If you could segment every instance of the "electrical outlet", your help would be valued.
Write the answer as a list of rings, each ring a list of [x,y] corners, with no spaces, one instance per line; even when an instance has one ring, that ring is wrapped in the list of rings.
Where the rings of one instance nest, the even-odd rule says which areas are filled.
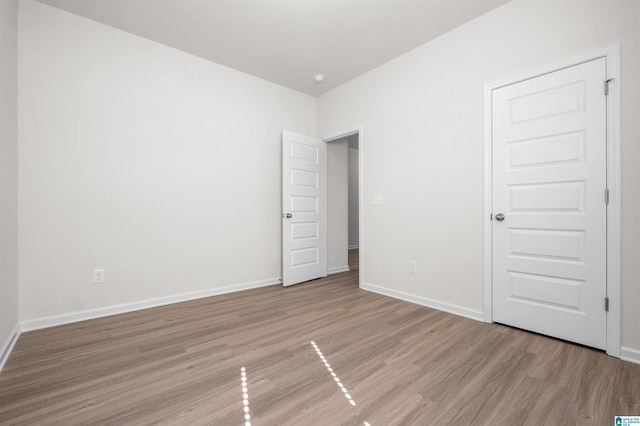
[[[103,269],[94,269],[93,272],[93,283],[96,284],[104,283],[105,281],[105,270]]]
[[[280,250],[275,250],[274,253],[274,262],[279,262],[280,260]]]
[[[416,261],[409,261],[409,273],[414,274],[418,273],[417,272],[417,265]]]

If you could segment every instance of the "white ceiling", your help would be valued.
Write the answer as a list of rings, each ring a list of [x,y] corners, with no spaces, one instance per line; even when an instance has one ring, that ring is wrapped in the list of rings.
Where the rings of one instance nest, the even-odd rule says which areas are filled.
[[[310,95],[317,96],[503,4],[509,0],[38,0],[44,3],[140,36]],[[314,74],[325,74],[325,81],[321,84],[314,83]]]

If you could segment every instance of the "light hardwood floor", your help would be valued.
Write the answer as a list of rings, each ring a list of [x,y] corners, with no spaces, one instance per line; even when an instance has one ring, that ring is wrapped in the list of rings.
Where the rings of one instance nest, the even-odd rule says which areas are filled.
[[[640,415],[640,365],[624,362],[591,349],[496,324],[486,324],[360,290],[357,285],[357,270],[287,288],[273,286],[52,328],[22,334],[0,377],[0,425],[152,424],[243,425],[244,420],[241,368],[245,368],[251,426],[275,425],[465,425],[612,425],[614,415]],[[326,366],[330,365],[344,391]]]

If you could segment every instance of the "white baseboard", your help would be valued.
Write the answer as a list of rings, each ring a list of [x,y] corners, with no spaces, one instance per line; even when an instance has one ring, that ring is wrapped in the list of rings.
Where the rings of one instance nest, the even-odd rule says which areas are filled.
[[[21,330],[19,322],[14,328],[8,337],[7,341],[3,345],[0,351],[0,373],[4,366],[20,335]]]
[[[359,245],[349,245],[348,248],[348,250],[357,249],[359,249]]]
[[[20,327],[20,331],[30,331],[87,320],[125,313],[187,301],[208,297],[251,289],[273,285],[282,283],[280,277],[271,279],[215,288],[199,291],[146,300],[99,308],[28,320],[21,322]]]
[[[327,270],[328,275],[344,272],[350,271],[350,269],[348,265],[345,265],[343,266],[328,268],[328,272]]]
[[[633,349],[626,347],[621,347],[621,355],[620,359],[637,364],[640,364],[640,350]]]
[[[483,322],[484,320],[484,314],[482,311],[474,310],[443,302],[410,294],[367,283],[362,283],[361,288],[365,290],[413,303],[435,309],[450,313]]]

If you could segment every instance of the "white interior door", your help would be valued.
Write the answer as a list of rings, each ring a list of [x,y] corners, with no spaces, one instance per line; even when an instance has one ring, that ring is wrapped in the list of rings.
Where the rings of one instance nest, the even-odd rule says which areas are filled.
[[[493,185],[493,320],[499,322],[602,349],[606,348],[606,313],[605,308],[606,286],[606,100],[604,90],[606,75],[606,60],[602,58],[494,90],[492,95]]]
[[[283,268],[283,285],[287,286],[327,275],[325,230],[326,226],[325,208],[326,204],[325,175],[326,145],[323,141],[288,131],[283,131],[283,200],[282,208],[283,254],[282,258]]]

